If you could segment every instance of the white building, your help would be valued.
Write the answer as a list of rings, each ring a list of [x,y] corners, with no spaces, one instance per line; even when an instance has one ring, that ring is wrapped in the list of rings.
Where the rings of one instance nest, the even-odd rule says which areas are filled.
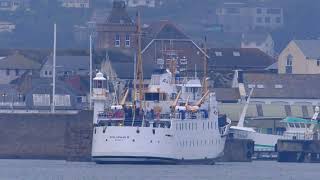
[[[14,24],[10,22],[6,22],[2,21],[2,23],[0,20],[0,33],[5,32],[13,32],[13,29],[14,31],[16,27],[15,24]]]
[[[90,6],[90,0],[60,0],[61,2],[62,7],[69,8],[89,8]]]
[[[136,7],[140,6],[151,7],[155,7],[162,4],[162,1],[160,0],[126,0],[127,2],[127,6],[130,7]]]
[[[242,34],[241,43],[241,48],[255,48],[259,49],[269,55],[273,57],[275,55],[274,48],[274,40],[273,40],[271,35],[268,33],[250,32],[252,33],[244,33]]]
[[[12,81],[22,76],[27,74],[31,75],[35,72],[39,71],[40,67],[40,64],[21,55],[17,53],[14,54],[6,57],[0,57],[0,74],[1,78],[0,80],[0,84],[8,84]]]
[[[0,0],[0,11],[14,11],[20,7],[23,6],[25,1],[21,0]]]
[[[246,32],[250,31],[254,29],[275,29],[283,26],[284,21],[283,18],[283,9],[278,4],[274,4],[269,1],[262,1],[254,0],[249,2],[245,2],[237,0],[225,2],[224,0],[216,9],[217,23],[221,25],[225,32]]]

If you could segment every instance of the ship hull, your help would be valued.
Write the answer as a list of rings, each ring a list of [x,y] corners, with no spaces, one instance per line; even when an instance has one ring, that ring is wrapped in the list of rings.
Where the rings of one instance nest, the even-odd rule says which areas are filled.
[[[207,165],[211,165],[215,164],[216,160],[216,158],[208,159],[203,159],[185,160],[173,159],[169,158],[153,157],[149,157],[143,156],[139,157],[129,156],[95,156],[91,158],[93,159],[92,160],[98,164],[147,164],[162,165],[160,164],[169,165],[189,165],[194,164]]]
[[[93,136],[92,153],[92,159],[94,162],[108,164],[214,164],[215,160],[220,157],[223,153],[226,138],[220,134],[217,126],[214,121],[188,120],[185,121],[173,122],[171,128],[134,127],[95,127]]]

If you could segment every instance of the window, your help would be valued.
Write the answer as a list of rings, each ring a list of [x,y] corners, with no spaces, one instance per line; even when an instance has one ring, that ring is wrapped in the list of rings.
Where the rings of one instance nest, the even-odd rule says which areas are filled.
[[[292,66],[293,64],[293,57],[290,53],[287,57],[287,66]]]
[[[163,65],[164,63],[164,59],[158,58],[157,61],[158,66],[159,65]]]
[[[48,75],[48,71],[44,71],[44,74],[47,75]]]
[[[273,8],[271,9],[267,9],[267,14],[280,14],[281,13],[281,9]]]
[[[257,87],[259,89],[263,89],[264,87],[264,85],[260,84],[258,84]]]
[[[216,51],[215,54],[217,56],[222,56],[222,52]]]
[[[262,18],[261,17],[257,17],[256,20],[257,23],[262,23]]]
[[[240,52],[236,51],[234,51],[233,54],[233,56],[240,56]]]
[[[238,8],[227,8],[226,11],[228,14],[239,14],[240,13],[240,9]]]
[[[131,44],[130,39],[130,35],[126,35],[125,44],[126,47],[130,47],[130,42]]]
[[[270,23],[271,21],[270,17],[265,17],[265,23]]]
[[[291,74],[292,72],[293,58],[293,57],[290,53],[287,57],[286,68],[285,70],[287,74]]]
[[[248,88],[253,89],[251,88],[255,88],[255,85],[254,84],[250,84],[249,83]]]
[[[317,62],[317,66],[320,66],[320,59],[318,59]]]
[[[9,76],[10,74],[10,70],[8,68],[6,71],[6,75]]]
[[[33,105],[36,106],[50,106],[50,95],[48,94],[33,94]]]
[[[276,23],[281,23],[281,17],[276,17]]]
[[[16,76],[19,76],[20,72],[19,74],[19,69],[16,69],[15,72]]]
[[[58,106],[71,106],[70,95],[55,95],[55,105]]]
[[[277,89],[282,89],[283,87],[284,86],[280,84],[276,84],[275,87]]]
[[[181,60],[180,58],[180,64],[185,65],[187,64],[187,60],[184,56]]]
[[[120,35],[117,34],[115,37],[115,47],[120,47]]]
[[[262,9],[261,8],[257,8],[256,11],[257,14],[261,14],[262,13]]]

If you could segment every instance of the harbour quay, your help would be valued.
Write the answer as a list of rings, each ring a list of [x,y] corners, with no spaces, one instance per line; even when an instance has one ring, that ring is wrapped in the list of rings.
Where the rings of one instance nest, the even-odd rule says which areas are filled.
[[[34,112],[18,111],[14,113],[10,112],[0,112],[0,159],[34,159],[78,161],[91,161],[91,152],[93,128],[92,125],[92,111],[59,112],[58,110],[55,114],[48,112]],[[250,150],[253,145],[252,140],[234,139],[227,138],[224,154],[222,158],[218,161],[229,162],[250,162],[251,160],[250,154],[254,150]]]
[[[320,163],[320,140],[291,140],[279,139],[277,143],[278,161],[279,162],[296,162],[315,163]]]

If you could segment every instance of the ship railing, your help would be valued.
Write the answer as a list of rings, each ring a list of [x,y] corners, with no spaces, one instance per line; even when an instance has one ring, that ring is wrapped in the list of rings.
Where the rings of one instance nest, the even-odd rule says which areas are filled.
[[[198,120],[202,119],[203,120],[208,119],[208,114],[205,114],[207,113],[201,111],[199,112],[194,112],[196,113],[182,111],[181,112],[177,112],[173,114],[173,118],[181,120],[194,119],[198,119]]]
[[[119,121],[123,121],[125,120],[125,116],[123,111],[111,111],[107,112],[99,112],[98,115],[98,120],[106,120],[104,121],[109,120]]]
[[[291,140],[316,140],[320,139],[320,134],[315,132],[316,133],[311,133],[303,132],[305,133],[293,132],[286,132],[282,137],[282,139]]]

